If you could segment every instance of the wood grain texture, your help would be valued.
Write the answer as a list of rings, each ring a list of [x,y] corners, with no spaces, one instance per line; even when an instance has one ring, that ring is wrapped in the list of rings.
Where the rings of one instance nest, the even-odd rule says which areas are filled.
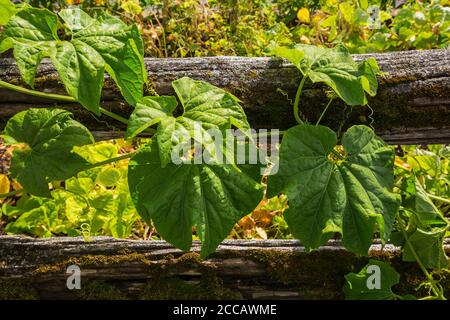
[[[345,250],[339,241],[331,241],[311,253],[306,253],[305,249],[297,240],[225,240],[211,257],[203,261],[198,258],[199,243],[195,242],[192,249],[193,253],[184,253],[163,241],[140,241],[98,237],[85,241],[81,238],[63,238],[36,239],[20,236],[0,236],[0,285],[13,281],[16,286],[26,284],[28,291],[33,292],[35,298],[112,298],[120,297],[149,299],[186,298],[271,299],[337,299],[343,297],[342,290],[345,273],[359,271],[367,262],[369,258],[355,255]],[[412,290],[421,272],[414,263],[401,263],[399,248],[388,244],[382,251],[380,243],[375,242],[370,249],[370,257],[390,261],[406,280],[402,290]],[[69,291],[66,287],[66,267],[74,264],[81,268],[82,290]],[[450,254],[450,241],[445,244],[446,251]]]
[[[325,117],[323,123],[336,129],[344,118],[346,127],[352,124],[372,124],[380,135],[390,143],[450,143],[450,50],[424,50],[362,55],[354,55],[355,61],[374,56],[385,74],[379,78],[380,86],[378,96],[369,100],[370,108],[356,107],[345,110],[340,103],[334,104]],[[186,76],[206,81],[230,91],[241,99],[251,124],[255,128],[274,128],[285,129],[295,124],[292,114],[291,104],[300,79],[298,71],[291,64],[279,59],[262,57],[258,58],[232,57],[208,57],[204,58],[169,59],[145,59],[149,79],[147,91],[149,95],[153,90],[159,94],[172,94],[171,81]],[[11,116],[17,112],[31,106],[47,106],[55,103],[20,94],[0,88],[0,122],[4,123]],[[303,93],[300,108],[308,120],[314,121],[318,118],[327,100],[320,85],[307,83]],[[44,60],[38,69],[36,88],[47,92],[65,93],[52,64],[48,60]],[[131,110],[121,99],[117,89],[106,75],[106,83],[103,93],[104,106],[109,109],[127,117]],[[79,108],[72,105],[65,105],[76,113],[76,117],[88,125],[93,131],[110,131],[112,126],[118,130],[123,130],[123,125],[112,122],[108,125],[104,120],[110,120],[104,116],[96,118]],[[0,59],[0,79],[14,83],[20,83],[20,76],[12,59]]]

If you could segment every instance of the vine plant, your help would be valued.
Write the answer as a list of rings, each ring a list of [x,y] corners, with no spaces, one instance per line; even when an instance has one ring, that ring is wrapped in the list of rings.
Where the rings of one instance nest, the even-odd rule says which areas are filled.
[[[143,45],[136,26],[129,26],[111,15],[103,14],[93,17],[76,8],[62,10],[58,15],[44,9],[8,4],[0,8],[4,30],[0,36],[0,53],[11,49],[25,83],[33,88],[36,69],[42,58],[50,57],[69,95],[48,94],[1,81],[0,86],[28,94],[61,101],[77,102],[91,112],[108,116],[127,124],[126,138],[131,138],[150,128],[156,129],[152,139],[138,150],[109,160],[91,164],[74,148],[95,143],[91,133],[67,111],[55,108],[26,110],[15,115],[7,123],[3,133],[4,142],[14,146],[10,174],[24,189],[0,196],[5,197],[22,192],[38,196],[51,197],[50,187],[52,182],[68,179],[83,171],[129,158],[128,185],[135,207],[147,223],[153,222],[162,237],[180,249],[188,251],[192,244],[192,225],[202,241],[201,257],[206,257],[213,252],[238,220],[253,210],[264,196],[264,188],[258,171],[234,164],[176,164],[171,161],[172,150],[182,140],[196,140],[195,128],[198,124],[204,136],[212,128],[222,132],[233,127],[243,130],[251,129],[237,98],[224,90],[204,82],[184,77],[171,83],[177,96],[143,96],[143,87],[146,82],[146,73],[143,60]],[[412,183],[414,203],[402,206],[400,197],[392,192],[394,185],[394,152],[371,128],[361,125],[353,126],[339,138],[334,131],[318,123],[334,99],[340,99],[350,106],[367,104],[367,97],[376,95],[378,66],[373,58],[356,63],[343,45],[330,49],[298,44],[294,47],[271,46],[270,54],[289,59],[303,74],[295,99],[294,116],[299,124],[285,132],[280,148],[278,173],[268,176],[267,195],[286,194],[290,205],[284,215],[293,234],[311,251],[339,233],[347,250],[367,256],[375,232],[385,244],[394,239],[403,249],[403,260],[417,262],[425,274],[432,298],[444,298],[443,289],[427,269],[445,269],[448,264],[442,242],[449,223],[434,205],[417,180]],[[303,85],[307,81],[322,82],[335,92],[315,125],[301,119],[299,109]],[[100,107],[100,103],[105,71],[110,75],[125,99],[134,109],[128,120]],[[346,291],[348,297],[365,298],[365,290],[358,290],[358,276],[348,275]],[[182,107],[181,115],[174,116],[179,101]],[[61,31],[70,40],[60,40]],[[203,147],[208,151],[209,145],[205,141]]]

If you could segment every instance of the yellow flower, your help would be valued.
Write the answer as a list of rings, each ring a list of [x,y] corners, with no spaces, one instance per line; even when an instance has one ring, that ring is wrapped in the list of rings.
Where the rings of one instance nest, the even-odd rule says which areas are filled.
[[[309,24],[310,22],[310,13],[308,9],[306,8],[302,8],[297,12],[297,16],[298,20],[302,23]]]

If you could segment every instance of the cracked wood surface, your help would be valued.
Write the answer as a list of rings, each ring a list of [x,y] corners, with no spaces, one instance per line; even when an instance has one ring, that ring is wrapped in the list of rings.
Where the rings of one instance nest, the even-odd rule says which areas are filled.
[[[380,88],[377,97],[369,99],[370,108],[356,107],[345,110],[340,102],[334,103],[322,122],[336,129],[341,121],[346,118],[345,127],[354,124],[372,124],[380,135],[390,144],[431,143],[450,143],[450,50],[424,50],[422,51],[406,51],[377,54],[354,55],[355,61],[374,56],[385,74],[379,77]],[[296,68],[284,60],[264,57],[253,58],[239,57],[206,57],[204,58],[164,59],[145,58],[145,63],[148,73],[148,93],[153,90],[159,94],[174,94],[169,82],[184,76],[206,81],[228,90],[240,98],[253,128],[272,128],[285,129],[295,124],[291,105],[300,77]],[[45,107],[56,103],[17,93],[0,88],[0,123],[4,124],[7,119],[17,112],[30,107]],[[74,111],[77,118],[87,125],[99,139],[104,139],[120,136],[124,129],[123,125],[112,122],[108,125],[104,120],[109,120],[105,115],[98,119],[74,104],[58,104]],[[301,101],[301,111],[313,123],[320,114],[327,100],[321,85],[306,84]],[[37,71],[36,89],[48,92],[64,94],[64,90],[52,65],[49,60],[44,59]],[[103,94],[103,107],[128,117],[131,110],[121,99],[117,89],[106,75],[106,82]],[[20,83],[20,76],[14,61],[9,58],[0,59],[0,79],[13,83]]]

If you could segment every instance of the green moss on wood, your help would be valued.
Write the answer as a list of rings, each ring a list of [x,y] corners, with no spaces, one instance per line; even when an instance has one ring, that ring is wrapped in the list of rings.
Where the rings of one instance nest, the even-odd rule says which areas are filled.
[[[20,279],[0,279],[0,300],[34,300],[38,298],[38,295],[35,289],[28,283],[24,280]]]
[[[81,288],[77,293],[78,298],[84,300],[126,300],[130,298],[124,293],[115,285],[106,281],[96,280],[92,280],[88,279],[83,281],[82,279]]]
[[[150,260],[145,257],[145,255],[137,253],[122,253],[124,254],[112,255],[87,255],[79,257],[72,257],[62,261],[51,264],[43,265],[38,267],[34,272],[34,274],[56,273],[60,272],[65,271],[68,266],[72,265],[76,265],[80,267],[85,266],[108,265],[115,265],[124,263],[129,262],[139,262],[145,264],[150,264]]]

